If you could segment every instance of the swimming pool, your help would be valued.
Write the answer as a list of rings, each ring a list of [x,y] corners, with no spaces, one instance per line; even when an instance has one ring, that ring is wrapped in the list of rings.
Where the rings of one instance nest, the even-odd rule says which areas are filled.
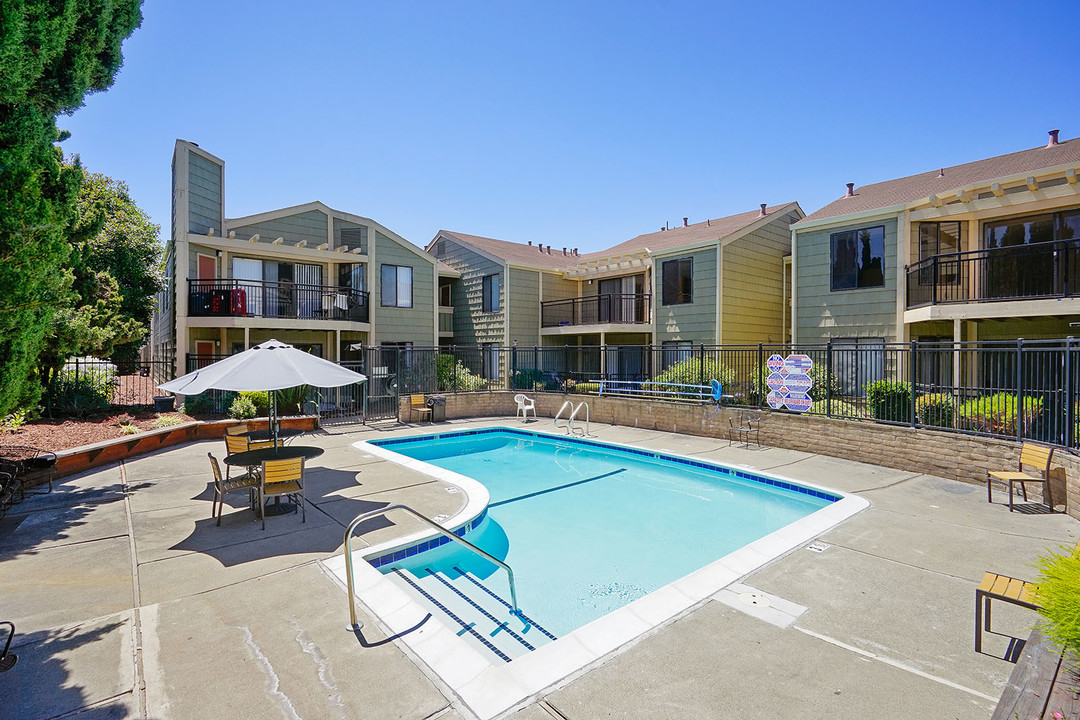
[[[555,635],[564,635],[743,546],[841,499],[838,495],[714,465],[635,449],[612,447],[591,441],[509,429],[491,429],[377,441],[372,444],[471,478],[486,486],[490,496],[485,518],[465,537],[515,569],[519,604],[530,619]],[[417,575],[441,573],[453,582],[463,572],[483,580],[489,591],[505,592],[506,578],[495,565],[455,544],[380,564],[385,573],[398,569]]]
[[[508,580],[431,530],[420,530],[356,552],[355,595],[385,630],[407,646],[412,656],[433,672],[482,720],[521,707],[539,692],[552,690],[645,634],[691,610],[770,561],[799,547],[870,505],[865,499],[747,467],[728,468],[667,452],[546,433],[495,427],[354,443],[357,450],[442,481],[444,490],[462,497],[460,508],[449,517],[434,518],[444,527],[505,557],[518,575],[519,603],[526,617],[512,617],[505,602]],[[712,508],[762,494],[781,500],[761,510],[744,506],[734,521],[709,523]],[[566,541],[569,530],[595,524],[593,513],[607,506],[619,510],[599,530],[605,541]],[[529,454],[534,447],[551,444],[561,477],[540,469]],[[569,604],[533,590],[544,585],[576,585]],[[634,478],[625,461],[631,457],[660,473],[653,481]],[[344,582],[344,556],[337,555],[321,563]],[[504,465],[500,452],[529,456],[524,468]],[[485,465],[495,470],[483,483],[469,475]],[[593,580],[566,580],[567,573],[585,568]],[[532,529],[518,529],[516,514],[538,521]],[[558,559],[543,570],[548,580],[538,580],[543,557]],[[478,604],[491,620],[470,616]],[[631,549],[620,556],[604,555],[612,548]],[[695,516],[693,531],[686,517]]]

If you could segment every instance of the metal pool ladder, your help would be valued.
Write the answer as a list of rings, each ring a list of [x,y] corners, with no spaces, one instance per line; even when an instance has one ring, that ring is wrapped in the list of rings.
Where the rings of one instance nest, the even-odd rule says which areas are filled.
[[[363,623],[357,620],[354,595],[354,580],[351,544],[351,538],[354,530],[364,520],[387,513],[392,510],[403,510],[425,523],[451,540],[460,544],[489,561],[505,569],[508,575],[511,598],[512,614],[517,615],[522,614],[517,604],[514,574],[510,566],[411,508],[402,504],[396,504],[361,514],[355,517],[346,530],[344,538],[347,588],[349,604],[351,629],[357,630],[363,627]]]
[[[556,429],[560,429],[559,420],[565,410],[570,409],[571,411],[567,419],[567,424],[563,427],[567,430],[568,434],[574,434],[578,431],[574,426],[574,421],[581,409],[584,408],[585,412],[585,428],[582,432],[583,436],[589,436],[589,407],[587,402],[583,401],[574,406],[573,401],[567,400],[563,404],[554,419],[554,425]]]

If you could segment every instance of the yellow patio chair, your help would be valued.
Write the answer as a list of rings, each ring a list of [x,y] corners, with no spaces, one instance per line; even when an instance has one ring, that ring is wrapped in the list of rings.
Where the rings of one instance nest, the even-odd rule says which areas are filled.
[[[432,409],[426,406],[425,396],[422,394],[412,394],[410,397],[410,422],[414,412],[418,414],[418,419],[422,421],[426,413],[430,424],[432,415]]]
[[[1049,470],[1055,448],[1025,441],[1021,448],[1017,471],[987,471],[987,482],[988,502],[992,502],[992,487],[994,482],[998,482],[1007,487],[1009,494],[1009,509],[1013,512],[1015,485],[1020,484],[1023,500],[1027,502],[1026,483],[1043,483],[1043,501],[1052,510],[1054,506],[1052,502],[1049,479]],[[1035,469],[1039,475],[1035,476],[1023,471],[1026,466]]]
[[[249,493],[249,507],[253,507],[259,483],[258,477],[248,473],[228,479],[223,479],[218,461],[212,454],[208,453],[214,477],[214,498],[212,504],[212,518],[217,518],[217,526],[221,525],[221,514],[223,509],[224,497],[227,493],[247,489]]]
[[[288,500],[298,504],[302,512],[303,522],[306,523],[306,508],[304,502],[304,458],[269,460],[262,463],[261,481],[259,485],[259,499],[260,517],[262,521],[262,528],[265,529],[265,500],[269,497],[275,497],[286,496]]]

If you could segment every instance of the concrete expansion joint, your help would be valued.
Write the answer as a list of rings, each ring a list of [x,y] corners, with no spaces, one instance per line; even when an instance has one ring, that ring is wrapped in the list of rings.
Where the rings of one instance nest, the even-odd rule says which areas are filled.
[[[924,476],[924,473],[914,473],[908,476],[903,477],[893,482],[878,486],[850,491],[857,494],[869,492],[891,488],[917,478]]]

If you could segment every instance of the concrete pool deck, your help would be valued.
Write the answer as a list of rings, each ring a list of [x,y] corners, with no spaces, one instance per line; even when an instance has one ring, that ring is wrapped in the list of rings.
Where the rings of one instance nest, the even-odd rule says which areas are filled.
[[[63,480],[53,494],[31,497],[0,522],[0,620],[15,621],[17,666],[0,676],[2,707],[15,718],[54,718],[81,711],[79,718],[472,718],[473,712],[364,611],[360,637],[347,630],[346,594],[319,561],[340,553],[344,528],[359,513],[391,503],[408,504],[426,515],[453,514],[463,499],[441,483],[350,447],[358,440],[431,432],[428,425],[379,431],[359,426],[329,428],[297,441],[326,449],[309,467],[306,524],[296,514],[268,518],[265,532],[253,521],[243,493],[231,494],[220,528],[210,518],[211,480],[206,453],[224,454],[221,440],[178,446]],[[626,717],[771,718],[775,717],[988,718],[1014,665],[1002,659],[1012,638],[1025,638],[1037,616],[1006,604],[995,604],[994,633],[985,637],[983,655],[973,651],[974,589],[985,570],[1032,578],[1031,565],[1044,550],[1077,542],[1080,523],[1067,516],[1012,513],[1002,504],[987,504],[983,487],[797,451],[737,447],[712,439],[614,426],[593,426],[597,438],[773,472],[864,497],[872,506],[820,537],[813,550],[801,547],[742,579],[738,592],[723,591],[531,700],[508,717],[532,720]],[[374,544],[418,529],[407,516],[376,521],[355,545]],[[789,618],[781,623],[739,600],[742,592],[770,595]],[[438,429],[520,424],[511,418],[434,425]],[[542,419],[530,429],[550,428]]]

